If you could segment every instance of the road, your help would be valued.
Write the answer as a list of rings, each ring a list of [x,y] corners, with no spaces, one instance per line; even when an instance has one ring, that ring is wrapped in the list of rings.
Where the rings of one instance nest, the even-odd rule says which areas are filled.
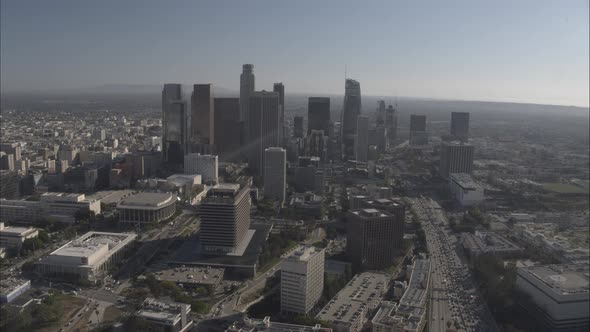
[[[467,266],[463,264],[456,251],[457,239],[447,228],[448,223],[439,205],[430,199],[421,198],[413,200],[413,206],[417,212],[419,221],[425,233],[428,249],[432,263],[431,292],[429,310],[429,331],[446,331],[448,321],[457,322],[465,331],[498,331],[498,328],[486,304],[482,301],[475,287]]]
[[[266,284],[267,279],[275,276],[277,272],[281,270],[282,264],[289,255],[299,247],[298,245],[281,256],[279,261],[263,274],[259,275],[252,280],[247,282],[244,286],[233,293],[223,298],[212,306],[208,316],[211,318],[216,317],[222,317],[232,315],[240,312],[244,312],[247,308],[247,303],[240,303],[240,300],[264,288]],[[307,239],[303,241],[300,245],[306,245],[320,241],[326,236],[325,231],[321,228],[316,228]],[[222,304],[224,308],[220,308]]]
[[[275,275],[281,268],[283,262],[287,256],[283,256],[278,263],[273,266],[265,273],[258,276],[252,280],[246,282],[244,286],[240,288],[233,293],[223,298],[212,306],[208,316],[211,318],[227,316],[242,312],[248,308],[243,305],[238,305],[241,298],[244,298],[256,292],[261,289],[263,289],[266,284],[267,279]],[[219,306],[223,305],[222,310]]]

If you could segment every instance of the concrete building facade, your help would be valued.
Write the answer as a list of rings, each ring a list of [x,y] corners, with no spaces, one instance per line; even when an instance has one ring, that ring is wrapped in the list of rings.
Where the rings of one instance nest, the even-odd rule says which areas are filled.
[[[177,196],[175,194],[165,193],[141,192],[123,199],[117,205],[117,209],[119,212],[119,222],[126,224],[137,224],[158,223],[168,219],[173,216],[176,211]]]
[[[202,155],[198,153],[189,153],[184,158],[184,174],[200,174],[203,183],[216,184],[218,181],[218,155]]]
[[[454,141],[452,142],[444,142],[441,144],[440,155],[440,162],[439,169],[440,175],[446,179],[448,179],[452,173],[464,173],[471,174],[473,170],[474,150],[474,146],[469,144]]]
[[[281,311],[286,313],[307,314],[316,305],[322,294],[324,286],[324,274],[325,250],[309,246],[301,248],[296,251],[283,262],[281,274]]]
[[[449,176],[449,186],[451,194],[454,195],[456,200],[463,206],[473,206],[481,204],[485,200],[484,193],[484,189],[480,185],[475,182],[469,174],[465,173],[451,173]]]
[[[136,316],[146,322],[150,325],[157,329],[161,328],[165,331],[182,332],[186,332],[191,330],[194,324],[190,314],[192,305],[178,302],[168,302],[160,301],[150,297],[148,297],[143,302],[140,309],[137,311]]]
[[[251,203],[249,186],[245,186],[241,188],[239,184],[218,184],[209,190],[206,197],[202,199],[199,212],[201,218],[200,233],[200,241],[204,251],[225,253],[235,250],[245,239],[250,223],[250,209]]]
[[[43,258],[38,262],[36,267],[38,272],[49,277],[68,278],[76,280],[80,279],[95,282],[105,275],[111,267],[115,265],[123,256],[124,250],[136,239],[136,234],[132,233],[117,233],[95,232],[88,232],[79,238],[64,245]]]
[[[404,220],[393,214],[386,211],[374,209],[359,209],[348,212],[346,217],[347,221],[347,251],[355,270],[376,269],[382,269],[393,264],[394,258],[402,246]]]
[[[522,306],[549,330],[558,332],[567,331],[587,331],[590,327],[590,320],[589,276],[589,263],[579,264],[541,265],[518,268],[515,287],[519,290],[529,295],[532,303]]]

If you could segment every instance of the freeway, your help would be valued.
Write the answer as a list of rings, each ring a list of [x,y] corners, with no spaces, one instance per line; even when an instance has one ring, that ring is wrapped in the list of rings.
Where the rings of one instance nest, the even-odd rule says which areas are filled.
[[[413,200],[413,206],[418,216],[419,221],[425,233],[428,250],[430,254],[432,263],[431,292],[429,310],[429,331],[446,331],[448,324],[456,324],[466,331],[498,331],[498,328],[486,304],[482,301],[475,287],[469,271],[466,265],[462,263],[456,251],[457,239],[446,227],[448,223],[439,205],[431,199],[420,198]]]

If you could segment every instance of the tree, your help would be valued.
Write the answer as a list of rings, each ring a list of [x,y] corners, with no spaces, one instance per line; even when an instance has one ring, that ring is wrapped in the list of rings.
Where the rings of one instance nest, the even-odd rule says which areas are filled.
[[[45,230],[39,230],[38,235],[39,240],[45,243],[49,242],[49,236]]]

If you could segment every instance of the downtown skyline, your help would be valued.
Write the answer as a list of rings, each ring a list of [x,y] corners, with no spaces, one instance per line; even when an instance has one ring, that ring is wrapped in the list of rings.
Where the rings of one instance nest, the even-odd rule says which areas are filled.
[[[362,82],[364,95],[414,97],[441,99],[496,101],[588,106],[588,2],[572,1],[565,5],[548,2],[526,2],[486,5],[455,1],[445,5],[434,3],[412,5],[381,1],[370,1],[361,5],[346,1],[335,3],[325,2],[320,5],[309,2],[294,4],[255,1],[245,4],[230,2],[170,2],[165,9],[155,1],[140,7],[132,1],[122,4],[117,12],[110,12],[108,1],[83,8],[74,2],[58,1],[48,5],[40,1],[2,1],[1,39],[2,44],[1,71],[2,93],[72,90],[111,84],[157,85],[173,82],[203,82],[234,91],[239,89],[235,76],[236,70],[244,63],[258,64],[256,72],[261,78],[256,85],[270,91],[274,82],[283,81],[291,93],[341,94],[346,65],[349,77]],[[32,4],[40,8],[36,13],[27,10]]]

